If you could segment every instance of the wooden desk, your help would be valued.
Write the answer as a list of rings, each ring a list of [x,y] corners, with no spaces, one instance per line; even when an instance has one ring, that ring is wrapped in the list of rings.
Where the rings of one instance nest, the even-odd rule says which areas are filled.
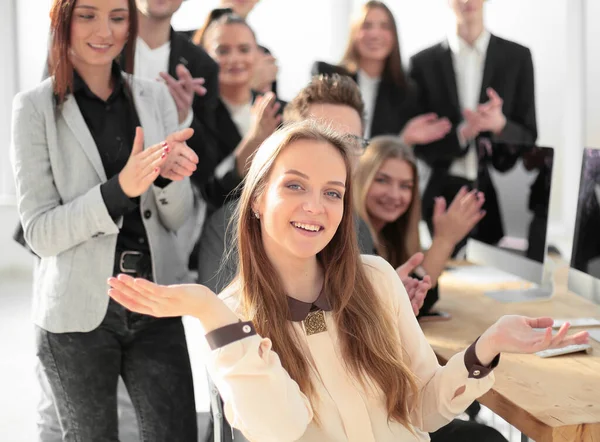
[[[495,371],[496,381],[493,389],[478,400],[535,442],[600,442],[600,343],[590,338],[594,353],[587,355],[572,355],[543,359],[533,355],[517,355],[503,354],[499,365]],[[435,307],[452,315],[452,320],[444,322],[430,322],[422,324],[423,331],[439,358],[444,361],[465,348],[501,316],[507,314],[519,314],[531,316],[551,316],[555,318],[594,317],[600,319],[600,307],[578,296],[568,293],[566,289],[567,268],[562,267],[555,274],[556,293],[550,300],[522,303],[501,303],[483,295],[484,291],[499,288],[497,284],[492,287],[466,287],[448,274],[444,274],[440,280],[440,302]]]

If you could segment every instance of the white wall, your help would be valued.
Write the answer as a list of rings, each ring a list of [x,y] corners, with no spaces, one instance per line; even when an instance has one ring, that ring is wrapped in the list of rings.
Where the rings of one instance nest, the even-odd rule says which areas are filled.
[[[5,1],[0,4],[0,50],[3,60],[3,66],[0,83],[0,139],[9,141],[10,137],[11,105],[13,96],[17,89],[17,80],[18,72],[16,64],[16,49],[14,45],[16,34],[16,28],[14,25],[15,9],[12,1]],[[0,205],[13,202],[10,196],[14,194],[14,186],[8,160],[8,152],[5,150],[1,152],[3,160],[0,163]],[[2,145],[7,146],[6,141]]]
[[[248,21],[256,33],[260,44],[268,48],[278,60],[279,69],[278,92],[284,101],[292,98],[310,81],[310,67],[315,60],[338,60],[341,56],[348,32],[348,22],[351,11],[351,2],[344,0],[305,0],[298,2],[275,0],[261,0],[249,16]],[[195,29],[202,25],[209,11],[219,4],[219,0],[185,2],[173,18],[173,28],[183,30]]]

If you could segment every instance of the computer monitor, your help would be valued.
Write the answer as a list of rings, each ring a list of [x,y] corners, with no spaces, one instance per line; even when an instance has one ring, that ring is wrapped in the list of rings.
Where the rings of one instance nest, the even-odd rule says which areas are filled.
[[[487,292],[486,294],[502,302],[513,302],[549,298],[553,292],[551,271],[546,261],[548,220],[554,161],[554,149],[549,147],[520,145],[500,143],[490,143],[489,151],[506,151],[519,154],[511,160],[515,163],[505,162],[500,172],[489,165],[490,175],[495,188],[504,232],[504,236],[496,244],[489,244],[476,239],[476,234],[467,241],[466,257],[469,262],[499,269],[533,284],[524,285],[517,290],[504,290]]]
[[[576,217],[569,275],[569,289],[575,293],[600,304],[600,150],[591,148],[585,148],[583,154],[577,205]]]

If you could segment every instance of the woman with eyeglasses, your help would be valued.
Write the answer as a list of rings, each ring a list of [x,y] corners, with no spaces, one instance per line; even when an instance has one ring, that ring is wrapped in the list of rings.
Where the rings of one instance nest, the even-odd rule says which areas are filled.
[[[416,91],[413,84],[407,78],[403,70],[396,22],[390,10],[382,1],[369,1],[361,7],[358,14],[351,23],[350,35],[344,55],[339,65],[333,65],[323,62],[317,62],[313,65],[312,74],[326,74],[337,73],[351,76],[359,85],[365,105],[365,135],[368,138],[383,134],[400,135],[404,143],[411,145],[431,142],[443,138],[451,129],[450,122],[445,118],[439,118],[434,114],[418,115]]]
[[[124,380],[136,411],[141,434],[145,440],[197,442],[197,429],[192,374],[181,317],[159,318],[131,311],[106,297],[106,278],[122,273],[166,284],[185,282],[187,265],[174,237],[192,211],[193,196],[189,178],[177,175],[177,159],[181,154],[197,164],[198,158],[185,142],[193,133],[192,128],[177,132],[179,124],[176,106],[165,84],[131,77],[137,34],[137,14],[135,0],[53,0],[50,13],[52,33],[49,64],[51,77],[32,89],[14,97],[11,154],[20,217],[27,243],[40,258],[35,265],[33,312],[36,335],[37,354],[50,385],[60,420],[63,441],[117,441],[119,437],[117,413],[117,384],[120,376]],[[124,50],[128,54],[125,74],[116,60]]]

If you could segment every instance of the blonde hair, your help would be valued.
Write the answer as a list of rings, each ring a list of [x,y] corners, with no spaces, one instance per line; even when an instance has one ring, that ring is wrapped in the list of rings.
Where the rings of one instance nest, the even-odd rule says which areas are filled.
[[[360,56],[356,47],[356,39],[357,35],[365,21],[369,12],[375,9],[380,9],[384,11],[389,18],[392,31],[394,35],[394,45],[390,53],[386,59],[383,74],[383,78],[402,88],[406,87],[407,83],[402,64],[399,42],[399,35],[395,19],[391,11],[383,2],[372,0],[364,4],[351,22],[349,38],[347,44],[344,54],[340,63],[341,66],[347,69],[350,73],[354,74],[358,71],[359,67]]]
[[[360,217],[367,223],[375,240],[377,252],[396,268],[405,262],[415,253],[420,252],[419,224],[421,217],[421,203],[418,186],[418,173],[412,148],[402,143],[399,137],[393,136],[379,136],[372,139],[366,151],[360,158],[354,176],[356,186],[354,196],[356,209]],[[392,158],[402,160],[408,163],[412,168],[414,180],[411,203],[406,212],[395,221],[386,225],[380,232],[375,232],[367,210],[367,195],[375,177],[385,161]]]
[[[338,134],[312,120],[286,125],[269,137],[258,150],[247,175],[237,211],[239,266],[238,274],[232,283],[238,288],[240,310],[245,320],[252,320],[259,334],[270,338],[283,366],[314,405],[317,400],[315,386],[311,380],[312,367],[297,335],[289,322],[290,313],[282,283],[266,254],[262,240],[260,222],[253,214],[253,205],[266,190],[272,169],[281,152],[296,141],[305,140],[328,144],[337,150],[343,158],[347,173],[343,217],[332,239],[316,257],[324,270],[324,289],[332,309],[332,314],[339,333],[342,356],[346,365],[361,383],[379,389],[384,396],[389,417],[411,429],[410,414],[418,394],[416,379],[404,362],[401,344],[394,318],[374,291],[373,287],[364,269],[359,253],[352,207],[352,181],[348,142]]]

